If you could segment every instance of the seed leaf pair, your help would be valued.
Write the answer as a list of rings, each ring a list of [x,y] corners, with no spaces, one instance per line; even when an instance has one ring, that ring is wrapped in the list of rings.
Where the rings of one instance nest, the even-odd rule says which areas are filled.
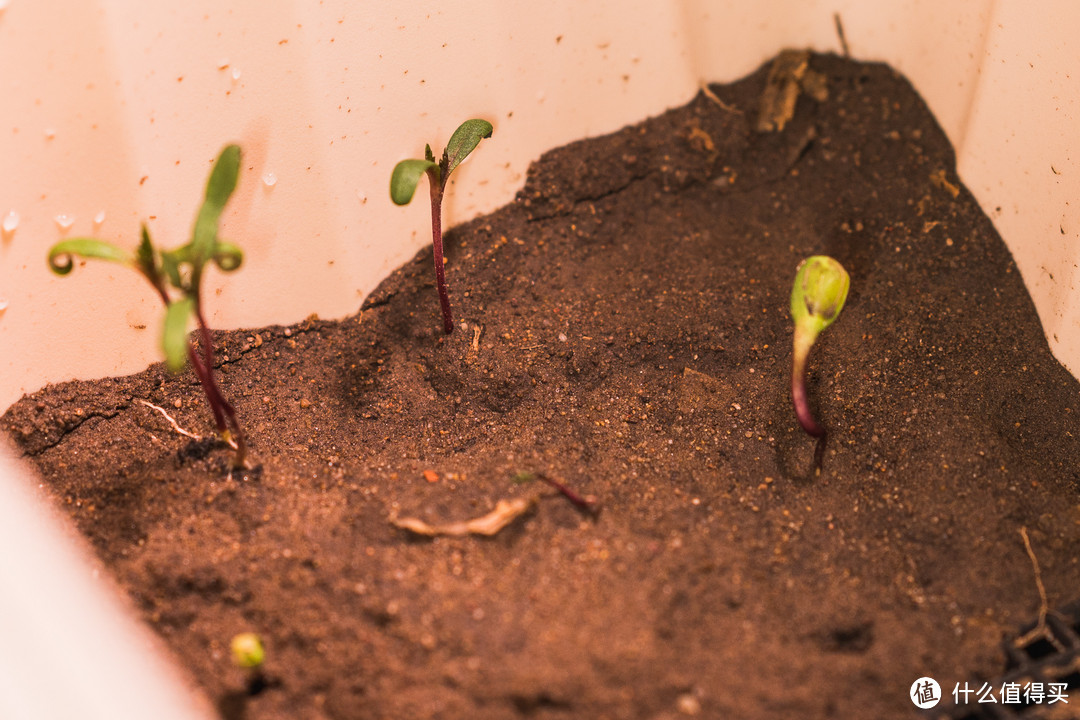
[[[441,207],[444,190],[450,173],[477,147],[481,140],[491,137],[494,127],[486,120],[470,119],[459,126],[452,135],[439,161],[436,162],[429,144],[425,146],[425,159],[409,159],[401,161],[394,168],[390,182],[390,193],[392,201],[398,205],[410,204],[422,175],[427,175],[429,183],[431,200],[432,243],[435,266],[437,287],[446,335],[453,332],[453,320],[443,262]]]

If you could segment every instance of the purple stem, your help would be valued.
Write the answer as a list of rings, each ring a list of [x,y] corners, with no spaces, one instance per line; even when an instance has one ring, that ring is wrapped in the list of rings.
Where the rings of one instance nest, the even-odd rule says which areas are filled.
[[[200,343],[203,349],[203,356],[199,355],[192,343],[188,342],[188,358],[199,381],[213,413],[218,434],[224,439],[229,437],[230,425],[235,434],[236,452],[233,459],[233,469],[243,469],[247,451],[245,439],[233,406],[224,398],[213,376],[213,356],[210,332],[201,311],[201,305],[196,297],[196,315],[199,326]],[[147,276],[151,283],[158,292],[166,307],[170,302],[169,295],[161,281],[155,277]]]
[[[796,328],[795,335],[791,391],[794,407],[798,421],[804,430],[813,437],[820,437],[825,434],[825,428],[817,423],[810,408],[806,387],[809,351],[813,343],[813,338],[807,340],[803,334]]]
[[[582,496],[561,482],[541,473],[537,473],[536,478],[548,484],[557,490],[572,503],[580,509],[593,515],[598,513],[599,507],[597,498],[591,495]]]
[[[428,176],[431,200],[432,236],[432,242],[438,294],[444,323],[444,332],[448,335],[453,332],[453,321],[448,289],[445,276],[441,221],[441,206],[443,190],[442,182],[430,170]]]
[[[224,438],[228,438],[230,434],[234,435],[233,439],[236,444],[236,452],[233,459],[233,469],[240,469],[244,467],[247,450],[245,437],[236,415],[234,406],[225,399],[214,377],[212,339],[199,304],[196,302],[196,316],[199,327],[200,343],[202,347],[205,366],[200,369],[194,349],[189,345],[189,355],[214,414],[219,434]]]

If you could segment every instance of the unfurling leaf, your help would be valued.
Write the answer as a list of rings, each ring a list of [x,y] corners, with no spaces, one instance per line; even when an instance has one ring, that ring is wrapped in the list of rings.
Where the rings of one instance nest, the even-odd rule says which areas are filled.
[[[72,271],[74,262],[73,258],[77,255],[85,258],[100,259],[130,265],[134,264],[134,259],[131,253],[110,243],[92,238],[73,238],[56,244],[49,250],[48,261],[51,270],[58,275],[66,275]]]
[[[141,241],[136,251],[135,258],[135,265],[153,284],[157,285],[159,275],[157,258],[151,241],[148,229],[145,223],[141,224]]]
[[[236,270],[241,266],[243,259],[243,252],[239,247],[231,243],[219,240],[216,245],[213,261],[223,272],[230,272]]]

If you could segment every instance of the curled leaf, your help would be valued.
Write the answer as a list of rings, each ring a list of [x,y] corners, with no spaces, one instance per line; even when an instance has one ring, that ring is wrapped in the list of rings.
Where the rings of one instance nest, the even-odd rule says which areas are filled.
[[[407,205],[412,199],[421,176],[426,172],[431,171],[437,174],[439,172],[437,164],[429,160],[408,159],[399,162],[393,170],[390,182],[390,193],[392,201],[398,205]]]
[[[188,321],[194,310],[194,299],[186,297],[170,303],[167,308],[164,323],[162,344],[167,366],[171,372],[180,372],[187,362],[188,344],[187,331]]]
[[[49,267],[55,273],[62,276],[71,272],[74,264],[74,256],[78,255],[85,258],[101,259],[124,264],[133,264],[134,259],[131,253],[110,243],[93,238],[73,238],[56,244],[50,250],[48,256]]]
[[[445,161],[445,172],[447,176],[475,149],[482,139],[491,137],[494,128],[490,122],[479,119],[470,119],[461,124],[455,131],[448,142],[444,153]]]
[[[229,272],[236,270],[241,266],[243,259],[243,252],[239,247],[231,243],[219,240],[216,245],[213,260],[222,271]]]
[[[437,525],[432,525],[413,517],[401,518],[392,517],[390,521],[394,526],[416,534],[430,537],[442,535],[449,536],[463,536],[471,534],[485,536],[493,536],[529,510],[535,502],[535,498],[517,498],[510,500],[499,500],[493,510],[485,515],[471,520]]]

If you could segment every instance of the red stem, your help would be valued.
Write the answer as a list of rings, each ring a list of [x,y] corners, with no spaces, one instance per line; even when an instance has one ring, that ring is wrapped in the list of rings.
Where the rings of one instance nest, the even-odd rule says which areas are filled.
[[[226,400],[220,390],[213,373],[213,354],[211,334],[201,310],[201,305],[196,302],[196,314],[205,364],[201,374],[197,368],[195,373],[200,376],[200,381],[215,416],[219,432],[224,438],[231,430],[236,446],[236,452],[233,459],[233,468],[238,469],[243,468],[247,450],[245,437],[236,415],[234,406]],[[194,361],[195,351],[189,346],[189,358],[193,358],[193,367],[197,367]]]
[[[236,415],[235,408],[225,399],[218,386],[213,374],[213,355],[211,335],[202,313],[200,299],[196,297],[195,307],[197,321],[199,325],[199,337],[203,352],[201,357],[191,342],[188,343],[188,359],[199,380],[212,411],[219,436],[226,439],[232,430],[235,435],[236,450],[233,460],[233,469],[240,469],[244,467],[247,449],[244,435]],[[147,276],[167,307],[170,303],[169,295],[160,279],[151,276]]]
[[[817,423],[810,408],[806,386],[809,353],[813,340],[807,342],[799,337],[799,331],[797,328],[793,359],[792,382],[791,390],[794,407],[798,421],[804,430],[813,437],[820,437],[825,434],[825,428]]]
[[[572,489],[563,483],[542,473],[536,473],[536,478],[546,483],[554,488],[576,506],[580,509],[595,516],[599,511],[599,507],[597,497],[590,495],[582,496]]]
[[[437,288],[443,319],[445,334],[450,335],[454,328],[448,288],[445,277],[441,221],[441,204],[443,191],[442,182],[429,171],[429,184],[431,200],[432,241]]]

